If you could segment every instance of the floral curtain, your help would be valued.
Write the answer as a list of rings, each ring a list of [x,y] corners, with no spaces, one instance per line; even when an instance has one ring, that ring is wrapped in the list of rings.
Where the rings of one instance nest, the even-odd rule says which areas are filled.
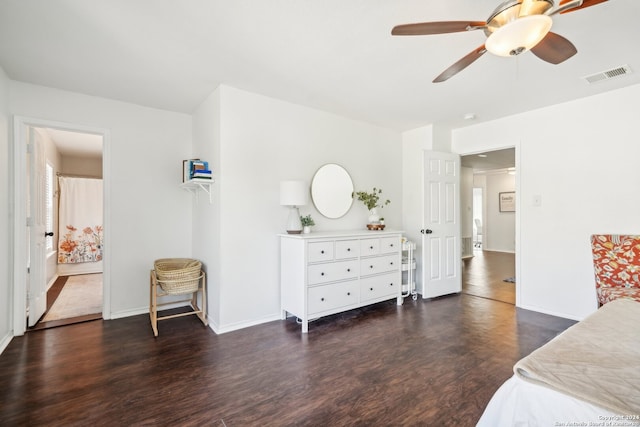
[[[65,177],[58,177],[60,191],[59,224],[58,263],[80,263],[101,261],[103,254],[103,184],[101,179]]]

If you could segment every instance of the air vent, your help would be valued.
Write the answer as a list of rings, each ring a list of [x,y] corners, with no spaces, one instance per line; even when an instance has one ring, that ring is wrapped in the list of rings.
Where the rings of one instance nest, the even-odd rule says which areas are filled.
[[[631,69],[627,64],[622,66],[618,67],[605,71],[583,77],[588,83],[593,83],[614,78],[622,76],[628,74],[632,73]]]

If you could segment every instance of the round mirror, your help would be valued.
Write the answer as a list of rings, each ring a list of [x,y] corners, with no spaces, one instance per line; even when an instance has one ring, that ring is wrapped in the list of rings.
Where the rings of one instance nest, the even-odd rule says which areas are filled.
[[[311,184],[311,194],[313,202],[317,210],[325,217],[334,219],[339,218],[346,214],[349,210],[353,202],[352,194],[354,190],[352,179],[346,170],[342,167],[336,164],[326,164],[318,169],[313,178]]]

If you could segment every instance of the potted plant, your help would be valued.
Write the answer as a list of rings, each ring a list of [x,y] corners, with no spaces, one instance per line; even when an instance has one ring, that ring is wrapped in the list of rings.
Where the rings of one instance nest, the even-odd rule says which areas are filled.
[[[380,217],[380,221],[379,219],[381,225],[384,225],[385,224],[385,220],[384,217]]]
[[[370,213],[369,219],[369,223],[373,224],[375,223],[379,223],[380,219],[377,212],[377,208],[383,209],[382,208],[390,203],[388,199],[383,202],[380,201],[380,196],[382,192],[382,189],[377,189],[375,186],[371,192],[359,191],[354,193],[358,198],[359,201],[362,201],[369,211]]]
[[[315,223],[313,219],[310,214],[309,215],[303,216],[300,217],[301,223],[303,227],[303,233],[308,234],[306,233],[310,233],[311,227],[315,225]]]

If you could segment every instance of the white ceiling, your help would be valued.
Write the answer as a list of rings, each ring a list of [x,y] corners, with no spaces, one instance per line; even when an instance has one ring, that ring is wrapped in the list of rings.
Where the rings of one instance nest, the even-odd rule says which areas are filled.
[[[433,78],[486,40],[482,31],[429,36],[399,37],[389,35],[393,26],[406,23],[447,20],[486,20],[501,0],[346,0],[180,0],[0,0],[0,64],[11,79],[190,114],[220,83],[403,131],[431,124],[446,127],[458,127],[639,83],[640,72],[589,85],[581,77],[627,64],[634,70],[640,70],[640,24],[640,0],[612,0],[592,7],[554,17],[553,31],[573,41],[579,53],[560,65],[547,64],[529,52],[512,59],[487,54],[445,83],[432,84]],[[462,117],[471,112],[477,118],[465,121]]]
[[[100,135],[72,132],[63,130],[47,128],[45,130],[58,149],[58,152],[63,156],[86,157],[93,158],[102,157],[103,145],[103,137]]]

